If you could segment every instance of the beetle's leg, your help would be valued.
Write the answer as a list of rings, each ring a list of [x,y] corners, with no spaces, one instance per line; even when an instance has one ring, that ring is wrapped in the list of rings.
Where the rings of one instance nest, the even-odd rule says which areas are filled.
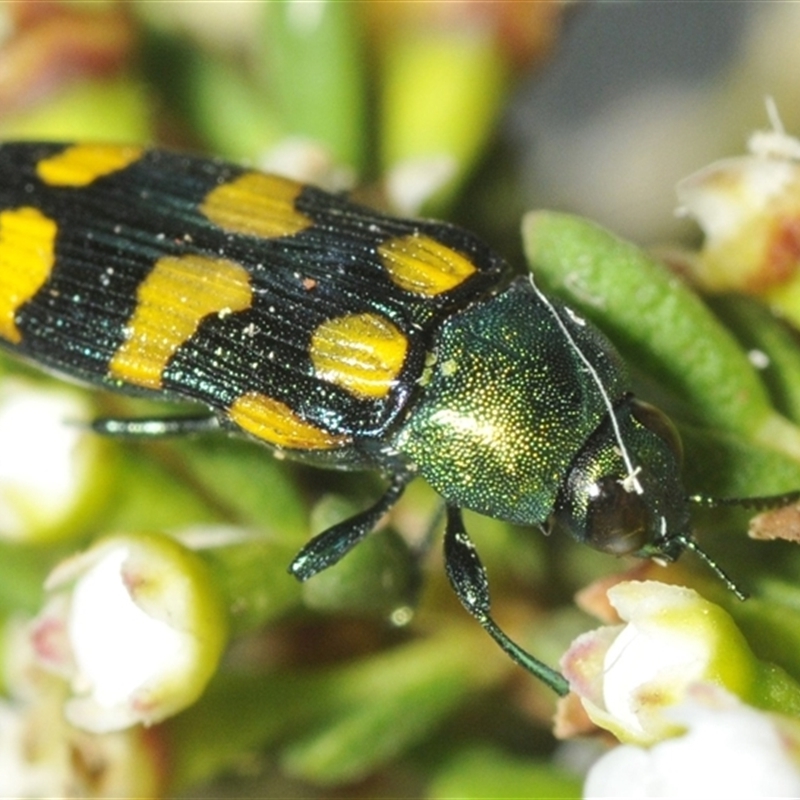
[[[337,524],[317,535],[306,544],[291,563],[289,570],[298,580],[304,581],[321,571],[335,564],[374,529],[382,517],[398,500],[412,476],[405,474],[400,474],[393,477],[389,486],[383,495],[374,505],[362,512]]]
[[[447,511],[447,524],[444,539],[445,560],[446,570],[452,586],[462,604],[511,658],[562,696],[568,693],[569,685],[563,676],[534,657],[515,643],[497,626],[490,613],[490,599],[486,572],[464,526],[460,509],[449,505]]]
[[[220,421],[215,415],[207,414],[200,416],[180,416],[160,418],[124,419],[114,418],[99,418],[92,421],[89,426],[94,432],[107,436],[125,438],[157,438],[182,435],[192,433],[204,433],[220,429]]]

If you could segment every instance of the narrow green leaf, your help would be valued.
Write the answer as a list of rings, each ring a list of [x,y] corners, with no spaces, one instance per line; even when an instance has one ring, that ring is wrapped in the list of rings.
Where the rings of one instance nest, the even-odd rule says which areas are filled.
[[[654,258],[589,221],[565,214],[544,211],[528,213],[523,222],[523,237],[526,256],[536,278],[600,326],[619,347],[625,357],[649,373],[683,398],[701,424],[726,431],[737,432],[800,460],[800,430],[773,409],[766,389],[733,335],[717,320],[700,298]]]
[[[282,124],[290,135],[302,136],[326,144],[337,161],[360,171],[365,150],[365,76],[360,34],[357,23],[357,5],[345,2],[323,2],[303,3],[274,0],[263,5],[264,17],[262,46],[260,52],[262,71]]]

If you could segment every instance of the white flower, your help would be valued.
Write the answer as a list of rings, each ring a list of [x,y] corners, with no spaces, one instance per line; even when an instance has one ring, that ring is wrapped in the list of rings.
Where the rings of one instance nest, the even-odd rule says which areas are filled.
[[[590,769],[584,788],[584,797],[674,797],[678,798],[785,797],[800,797],[800,729],[797,722],[748,707],[726,692],[706,687],[692,690],[685,704],[672,710],[670,715],[686,732],[682,735],[662,741],[649,748],[633,745],[618,746],[600,758]]]
[[[41,383],[14,378],[4,378],[0,385],[0,530],[0,537],[18,540],[40,540],[66,535],[73,526],[69,524],[86,506],[95,466],[105,450],[102,440],[77,423],[92,415],[87,402],[81,395],[69,389],[46,387]]]
[[[738,694],[746,694],[754,684],[758,665],[742,635],[726,612],[687,588],[650,581],[640,582],[630,581],[617,584],[608,590],[608,599],[626,624],[602,628],[579,636],[562,659],[562,667],[574,693],[578,695],[587,714],[595,724],[610,731],[621,740],[648,744],[679,732],[673,716],[666,712],[682,701],[688,689],[698,683],[709,682],[721,685]]]
[[[54,594],[33,625],[32,639],[41,663],[69,680],[74,694],[65,704],[66,718],[77,727],[94,732],[117,730],[139,723],[151,724],[174,714],[196,700],[215,670],[226,640],[226,620],[221,601],[206,565],[199,556],[168,537],[149,534],[111,536],[59,565],[50,576],[45,587]]]
[[[795,323],[800,321],[800,202],[800,141],[784,133],[776,113],[772,107],[773,131],[755,133],[749,142],[750,154],[718,161],[681,181],[676,188],[681,212],[695,218],[706,236],[702,249],[682,265],[706,291],[736,291],[758,295]]]
[[[41,670],[35,662],[24,621],[16,620],[2,628],[0,648],[3,658],[2,668],[7,681],[5,698],[0,699],[0,798],[158,796],[163,778],[160,746],[154,736],[145,736],[142,728],[99,736],[76,730],[64,720],[63,707],[65,688],[62,682]]]

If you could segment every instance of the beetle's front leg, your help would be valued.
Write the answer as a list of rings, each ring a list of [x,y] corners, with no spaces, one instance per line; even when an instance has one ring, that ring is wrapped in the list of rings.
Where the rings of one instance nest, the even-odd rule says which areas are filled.
[[[474,546],[465,529],[460,508],[447,506],[447,523],[444,540],[445,564],[448,577],[461,603],[511,658],[562,696],[568,693],[569,685],[563,676],[534,657],[514,642],[500,629],[491,616],[489,591],[487,575]]]
[[[390,510],[399,499],[412,476],[408,474],[403,473],[394,476],[388,488],[382,496],[374,505],[362,512],[339,523],[317,535],[304,546],[289,566],[289,572],[301,581],[305,581],[321,571],[335,564],[376,527],[382,516]]]

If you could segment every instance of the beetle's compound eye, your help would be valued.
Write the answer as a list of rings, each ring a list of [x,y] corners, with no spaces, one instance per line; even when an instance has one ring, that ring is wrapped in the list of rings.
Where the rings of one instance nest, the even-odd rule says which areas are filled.
[[[679,478],[680,438],[670,420],[656,408],[627,395],[620,402],[614,412],[615,425],[609,415],[586,441],[575,457],[561,486],[550,519],[550,528],[565,530],[576,539],[604,552],[618,556],[628,554],[674,560],[682,549],[683,535],[688,525],[688,511]]]
[[[639,551],[648,543],[651,514],[642,496],[624,487],[622,482],[611,476],[605,476],[585,488],[589,499],[586,505],[585,532],[585,543],[600,551],[619,556],[626,555]]]
[[[598,550],[617,556],[639,553],[652,541],[652,511],[648,506],[645,496],[631,489],[616,475],[606,475],[596,478],[587,471],[575,467],[570,476],[565,492],[563,489],[556,508],[550,519],[550,529],[555,530],[566,530],[576,539]]]

